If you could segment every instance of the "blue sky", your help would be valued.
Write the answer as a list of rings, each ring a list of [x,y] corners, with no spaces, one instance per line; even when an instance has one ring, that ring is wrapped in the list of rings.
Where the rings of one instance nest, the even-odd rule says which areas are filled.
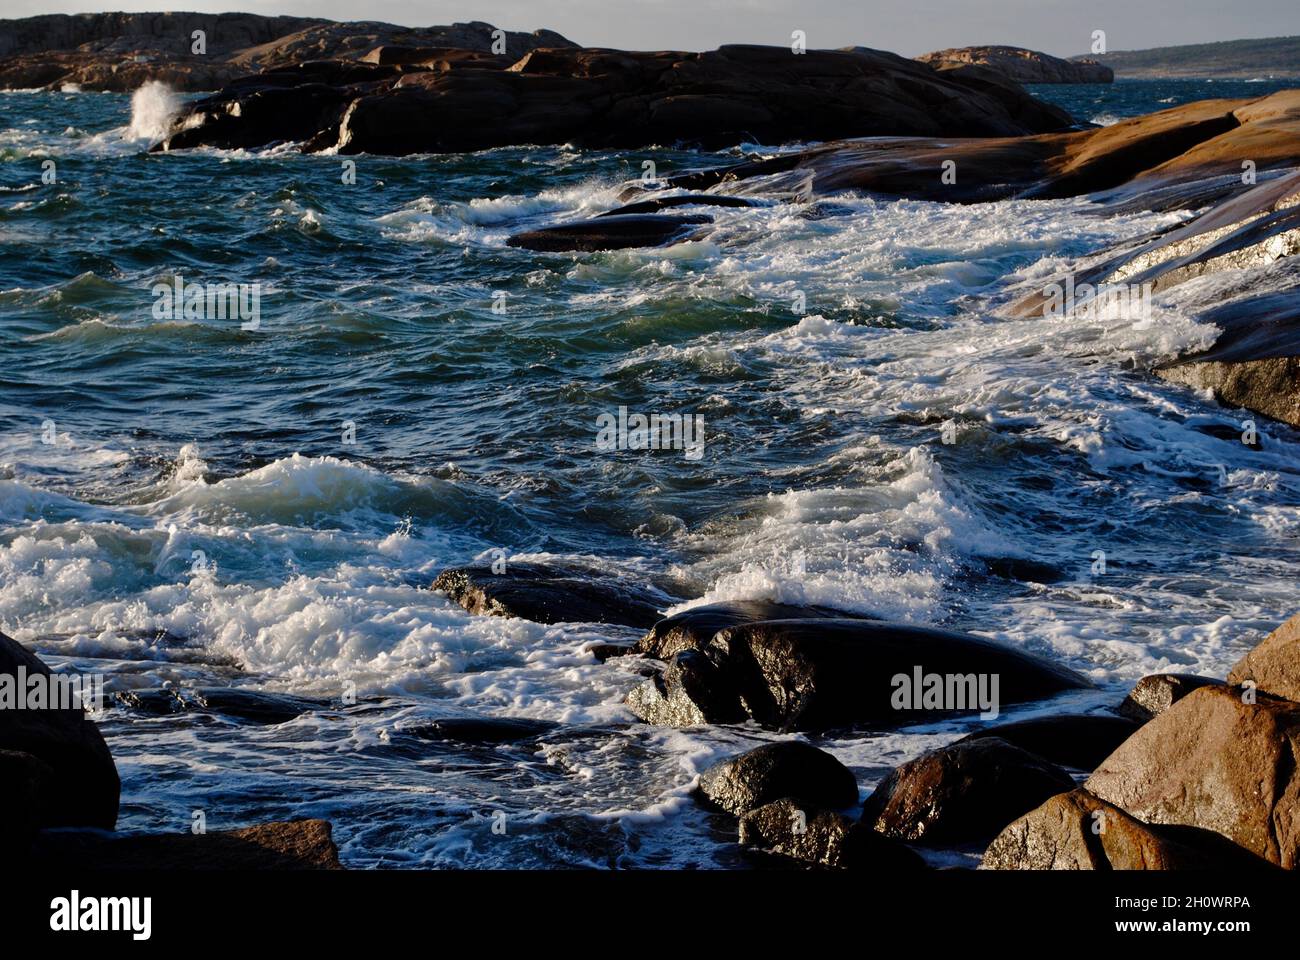
[[[120,0],[99,4],[82,0],[4,0],[1,11],[8,17],[97,11],[178,9],[217,12],[238,11],[325,17],[342,20],[377,19],[411,26],[480,19],[508,29],[553,28],[581,44],[641,49],[710,49],[724,42],[788,43],[792,30],[804,30],[810,47],[870,46],[911,56],[946,47],[998,42],[1024,46],[1063,56],[1089,52],[1093,30],[1105,30],[1108,48],[1114,50],[1257,37],[1300,35],[1300,3],[1295,0],[854,0],[454,0],[370,0],[363,4],[345,0],[174,0],[167,3]]]

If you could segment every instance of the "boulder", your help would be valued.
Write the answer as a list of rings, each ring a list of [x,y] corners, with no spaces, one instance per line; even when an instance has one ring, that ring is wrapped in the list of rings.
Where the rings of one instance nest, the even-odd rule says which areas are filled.
[[[1144,823],[1119,808],[1096,797],[1083,788],[1056,795],[1006,827],[988,846],[982,860],[983,869],[1006,870],[1211,870],[1273,869],[1269,863],[1213,832],[1186,827],[1164,826]]]
[[[956,743],[925,754],[891,771],[863,805],[862,823],[890,837],[936,845],[953,845],[990,839],[1009,823],[1054,795],[1072,789],[1075,783],[1064,770],[1005,741],[992,738]]]
[[[1067,60],[1029,49],[998,45],[946,49],[922,55],[917,60],[938,68],[948,66],[973,65],[989,69],[1017,83],[1076,84],[1113,83],[1114,73],[1110,68],[1094,60],[1085,59]]]
[[[672,656],[661,673],[643,682],[629,693],[625,701],[629,709],[644,722],[656,725],[680,727],[696,726],[714,723],[740,723],[747,716],[737,694],[725,681],[718,669],[703,652],[696,650],[682,650]]]
[[[1243,689],[1209,685],[1193,691],[1147,723],[1098,766],[1085,785],[1091,793],[1147,823],[1183,825],[1216,832],[1260,856],[1289,869],[1294,867],[1300,854],[1300,778],[1294,760],[1300,735],[1300,704],[1259,695],[1256,703],[1250,703]]]
[[[40,825],[43,798],[49,794],[54,771],[49,765],[30,754],[11,750],[0,750],[0,808],[0,840],[11,855],[25,856]]]
[[[996,677],[998,704],[1023,702],[1090,685],[1085,678],[1065,668],[989,640],[955,632],[884,621],[841,618],[805,618],[744,623],[717,631],[683,672],[679,670],[676,685],[665,688],[679,700],[679,711],[709,722],[728,722],[738,703],[743,714],[765,726],[782,729],[824,729],[872,724],[895,726],[963,709],[955,702],[948,711],[928,709],[913,700],[898,704],[899,677],[910,682],[918,670],[969,681],[962,691],[970,690],[982,677],[990,684]],[[965,709],[980,710],[972,701]]]
[[[109,836],[72,832],[41,835],[36,846],[42,863],[75,865],[78,870],[223,871],[252,870],[342,870],[330,823],[321,819],[265,823],[231,831],[216,831],[202,834],[184,833]]]
[[[1216,679],[1190,674],[1167,673],[1146,676],[1140,679],[1118,708],[1121,715],[1143,724],[1163,712],[1192,691],[1205,686],[1222,684]]]
[[[660,618],[660,609],[676,601],[660,592],[642,588],[585,568],[511,561],[502,573],[494,573],[490,567],[466,567],[449,569],[441,572],[432,585],[433,590],[442,592],[473,614],[515,617],[548,624],[567,622],[606,623],[648,628]]]
[[[708,804],[735,815],[740,815],[781,798],[789,798],[802,807],[837,809],[853,806],[858,802],[857,783],[853,773],[830,754],[801,741],[786,741],[761,746],[716,764],[702,773],[699,780],[698,791]]]
[[[670,215],[646,213],[605,216],[557,224],[511,235],[506,242],[508,246],[546,252],[594,251],[658,246],[697,238],[701,233],[695,227],[713,222],[710,217],[703,215]]]
[[[1296,615],[1272,632],[1233,666],[1228,676],[1228,683],[1239,686],[1252,680],[1258,690],[1270,695],[1295,702],[1300,702],[1300,615]]]
[[[95,723],[80,709],[47,709],[0,709],[0,750],[29,754],[49,767],[49,774],[39,779],[38,823],[42,827],[65,826],[88,826],[111,830],[116,823],[120,791],[120,780],[111,754]],[[0,633],[0,673],[16,686],[20,666],[28,678],[39,675],[49,678],[52,672],[39,658],[11,638]]]
[[[956,743],[964,743],[991,738],[998,738],[1053,763],[1080,770],[1091,771],[1138,728],[1140,723],[1132,719],[1107,715],[1067,715],[1036,718],[997,725],[968,735]]]
[[[923,859],[901,842],[877,833],[839,813],[824,810],[806,809],[793,799],[785,798],[754,809],[740,818],[739,841],[743,845],[823,867],[839,869],[871,869],[885,874],[918,872],[928,869]]]

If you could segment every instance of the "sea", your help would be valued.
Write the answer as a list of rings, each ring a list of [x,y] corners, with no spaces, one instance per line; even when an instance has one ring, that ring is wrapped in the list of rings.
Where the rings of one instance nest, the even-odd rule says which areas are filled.
[[[671,247],[590,253],[539,253],[506,246],[511,233],[615,208],[651,163],[659,176],[731,164],[775,149],[758,143],[715,152],[653,147],[630,152],[523,146],[472,153],[404,157],[300,155],[290,143],[263,149],[148,153],[184,97],[154,85],[132,94],[18,91],[0,97],[0,627],[59,669],[104,675],[110,694],[224,688],[305,698],[318,706],[279,724],[203,710],[149,712],[109,696],[96,716],[123,778],[119,831],[189,833],[299,817],[327,818],[348,868],[746,868],[733,822],[692,799],[693,779],[711,763],[760,743],[794,736],[743,725],[674,729],[641,724],[622,703],[648,666],[634,656],[597,660],[593,646],[637,639],[633,627],[473,616],[428,587],[443,568],[494,559],[585,564],[631,585],[659,585],[681,600],[663,609],[757,597],[822,605],[977,633],[1066,665],[1092,678],[1095,689],[1004,711],[1001,720],[1065,711],[1105,711],[1143,674],[1168,670],[1218,675],[1300,605],[1300,433],[1149,375],[1150,366],[1215,340],[1193,313],[1271,279],[1265,270],[1199,278],[1153,299],[1146,311],[1008,320],[1000,308],[1088,253],[1190,220],[1195,210],[1109,214],[1086,198],[951,205],[849,193],[802,203],[760,195],[756,208],[715,208],[706,234]],[[1102,124],[1198,99],[1263,95],[1298,82],[1151,80],[1033,89],[1083,120]],[[891,767],[987,722],[977,719],[806,737],[854,769],[864,797]],[[597,444],[601,416],[629,413],[702,417],[701,449],[608,449]],[[425,740],[410,731],[441,717],[529,718],[556,724],[538,738],[497,745]],[[236,284],[251,310],[198,317],[164,303],[178,285]],[[979,851],[937,851],[935,862],[965,862]]]

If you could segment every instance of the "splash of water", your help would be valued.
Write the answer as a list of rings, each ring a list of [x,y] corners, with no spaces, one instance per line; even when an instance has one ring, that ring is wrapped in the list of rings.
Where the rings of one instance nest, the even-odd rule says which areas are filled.
[[[128,137],[132,139],[147,139],[152,143],[165,137],[172,117],[179,111],[179,101],[174,91],[162,81],[152,80],[147,82],[134,93],[132,99],[132,114]]]

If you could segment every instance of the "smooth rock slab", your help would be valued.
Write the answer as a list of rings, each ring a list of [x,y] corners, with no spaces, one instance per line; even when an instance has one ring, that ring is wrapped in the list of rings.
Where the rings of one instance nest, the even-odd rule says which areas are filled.
[[[714,765],[700,775],[698,790],[707,803],[732,814],[740,815],[781,798],[789,798],[803,807],[837,809],[853,806],[859,798],[856,779],[852,772],[829,753],[799,740],[764,745]]]
[[[231,831],[217,831],[195,835],[190,832],[125,836],[106,838],[102,835],[68,834],[42,834],[36,848],[44,863],[74,862],[79,870],[303,870],[342,869],[329,821],[315,819],[266,823]]]
[[[1074,781],[1064,770],[1005,741],[991,738],[950,745],[926,754],[895,769],[863,804],[862,823],[890,837],[938,845],[952,845],[990,839],[1009,823],[1056,794],[1073,789]]]
[[[740,819],[739,840],[741,844],[824,867],[839,869],[871,869],[887,874],[922,871],[929,868],[921,857],[902,843],[878,833],[836,812],[803,808],[794,800],[785,798],[752,810]]]
[[[678,652],[690,649],[702,649],[717,632],[727,628],[760,621],[815,618],[854,618],[856,614],[824,607],[787,604],[764,600],[722,602],[694,607],[658,621],[638,643],[638,650],[646,656],[666,660]]]
[[[1152,825],[1140,821],[1119,808],[1096,797],[1082,787],[1053,797],[1037,808],[1009,825],[988,846],[982,861],[983,869],[1008,870],[1161,870],[1272,869],[1267,862],[1216,834],[1192,828]]]

